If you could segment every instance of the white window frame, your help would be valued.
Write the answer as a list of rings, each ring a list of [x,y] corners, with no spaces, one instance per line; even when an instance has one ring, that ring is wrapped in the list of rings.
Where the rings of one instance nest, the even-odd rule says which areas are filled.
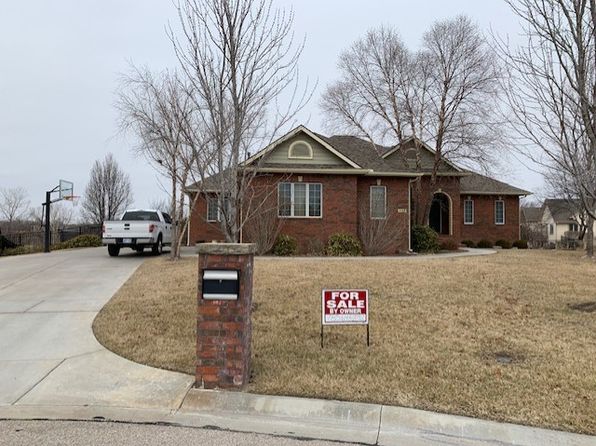
[[[383,185],[371,185],[369,191],[369,213],[371,220],[385,220],[387,217],[387,187]],[[373,205],[373,188],[382,188],[384,191],[384,200],[383,207],[384,213],[383,211],[384,217],[373,217],[372,213]]]
[[[501,199],[497,200],[495,200],[494,211],[494,217],[495,225],[505,225],[506,219],[505,201]],[[502,203],[503,209],[503,221],[501,222],[497,221],[497,205],[498,203]]]
[[[288,159],[305,159],[312,160],[314,155],[312,145],[306,141],[302,140],[297,140],[299,141],[294,141],[290,146],[288,150]],[[309,150],[310,155],[308,156],[299,156],[293,155],[293,148],[299,144],[303,144],[307,146]]]
[[[464,220],[464,225],[474,225],[475,216],[474,213],[474,200],[470,198],[471,199],[465,199],[464,202],[463,216]],[[470,202],[471,204],[471,221],[466,221],[466,203],[467,203]]]
[[[281,182],[278,185],[278,218],[304,219],[321,219],[323,216],[323,183]],[[295,216],[294,213],[295,198],[294,197],[294,184],[303,184],[307,187],[305,189],[306,201],[306,215],[302,216]],[[291,202],[290,209],[290,215],[280,215],[280,211],[281,209],[279,199],[279,194],[280,188],[282,184],[290,184],[290,197]],[[316,216],[310,216],[310,185],[318,185],[320,189],[320,215]]]
[[[221,222],[222,213],[219,204],[219,197],[216,195],[207,195],[207,204],[206,221],[211,223],[220,222]],[[209,219],[209,203],[213,200],[216,202],[217,206],[217,220]],[[225,197],[224,200],[224,205],[225,207],[228,202],[228,206],[229,206],[229,202],[228,201],[227,203],[227,197]]]

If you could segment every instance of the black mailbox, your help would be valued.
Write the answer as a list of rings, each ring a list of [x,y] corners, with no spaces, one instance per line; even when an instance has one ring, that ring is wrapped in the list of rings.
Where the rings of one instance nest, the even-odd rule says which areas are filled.
[[[202,291],[203,299],[210,300],[237,300],[239,292],[239,272],[236,270],[203,270],[202,285]]]

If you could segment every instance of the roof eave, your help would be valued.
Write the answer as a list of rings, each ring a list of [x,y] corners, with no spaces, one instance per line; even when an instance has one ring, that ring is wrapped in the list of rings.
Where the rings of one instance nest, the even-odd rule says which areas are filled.
[[[500,196],[498,195],[505,196],[524,196],[533,195],[533,193],[528,191],[520,191],[516,192],[510,191],[506,192],[482,191],[469,191],[461,190],[460,193],[462,195],[483,195]]]

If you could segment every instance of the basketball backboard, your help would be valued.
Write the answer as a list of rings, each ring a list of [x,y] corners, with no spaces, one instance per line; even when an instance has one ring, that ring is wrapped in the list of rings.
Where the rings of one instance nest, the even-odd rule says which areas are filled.
[[[61,179],[59,182],[59,199],[63,199],[67,197],[72,197],[74,194],[73,182]]]

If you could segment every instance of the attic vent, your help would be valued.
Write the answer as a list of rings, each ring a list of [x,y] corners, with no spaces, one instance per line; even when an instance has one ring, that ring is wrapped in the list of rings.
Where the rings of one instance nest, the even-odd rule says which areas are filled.
[[[296,141],[290,145],[288,153],[288,159],[313,159],[313,150],[311,145],[304,141]]]

